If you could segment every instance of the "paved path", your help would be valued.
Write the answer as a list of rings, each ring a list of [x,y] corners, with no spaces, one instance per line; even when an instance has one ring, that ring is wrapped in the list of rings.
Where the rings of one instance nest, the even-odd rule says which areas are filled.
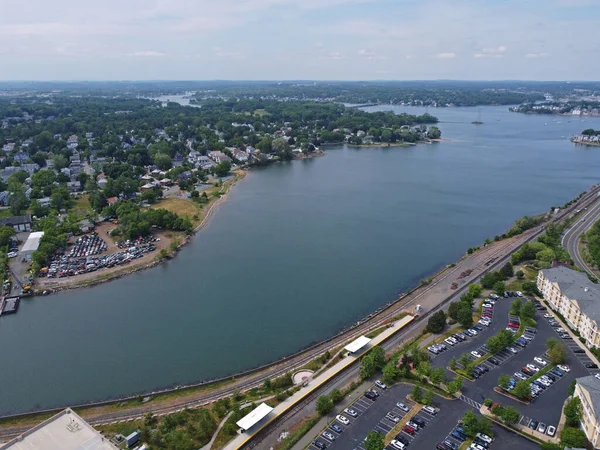
[[[209,450],[216,439],[220,431],[223,427],[228,419],[233,413],[233,411],[230,411],[223,419],[214,433],[211,439],[208,444],[207,444],[199,450]]]
[[[593,224],[600,218],[600,201],[598,203],[590,207],[582,216],[578,218],[572,226],[565,232],[561,241],[563,248],[565,248],[573,259],[576,265],[587,272],[594,277],[598,277],[591,266],[587,264],[580,252],[579,246],[581,235],[594,225]]]

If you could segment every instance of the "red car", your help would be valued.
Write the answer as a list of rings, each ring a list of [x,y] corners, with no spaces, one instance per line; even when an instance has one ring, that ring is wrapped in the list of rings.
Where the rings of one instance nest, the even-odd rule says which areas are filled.
[[[513,323],[509,323],[508,326],[512,328],[517,329],[519,328],[519,325]]]
[[[414,428],[407,425],[403,428],[403,431],[411,435],[414,435],[415,431],[415,429]]]

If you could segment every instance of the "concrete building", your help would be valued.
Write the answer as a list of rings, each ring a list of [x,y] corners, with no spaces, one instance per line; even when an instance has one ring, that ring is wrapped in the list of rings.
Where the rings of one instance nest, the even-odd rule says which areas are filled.
[[[600,332],[597,325],[600,320],[600,287],[589,280],[586,274],[562,266],[558,266],[553,268],[541,270],[538,275],[537,282],[538,289],[543,293],[551,308],[563,315],[571,328],[578,331],[585,340],[585,344],[589,347],[600,347]]]
[[[574,392],[574,396],[580,398],[582,405],[582,419],[580,425],[587,437],[596,449],[600,447],[600,380],[592,375],[576,379],[576,387]]]
[[[12,226],[16,232],[30,231],[32,223],[31,215],[28,214],[23,216],[16,216],[5,218],[0,218],[0,226]]]
[[[48,419],[0,447],[3,450],[118,450],[115,446],[69,408]]]

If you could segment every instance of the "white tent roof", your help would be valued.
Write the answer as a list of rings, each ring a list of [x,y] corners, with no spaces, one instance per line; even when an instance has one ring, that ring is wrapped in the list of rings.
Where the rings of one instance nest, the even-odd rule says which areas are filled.
[[[351,353],[353,353],[359,350],[368,344],[371,340],[371,339],[365,336],[361,336],[343,348]]]
[[[20,252],[36,251],[38,248],[40,244],[40,240],[44,234],[43,230],[38,232],[34,232],[30,233],[26,242]]]
[[[244,430],[248,430],[269,414],[273,409],[273,408],[266,404],[262,403],[247,415],[238,421],[237,425]]]

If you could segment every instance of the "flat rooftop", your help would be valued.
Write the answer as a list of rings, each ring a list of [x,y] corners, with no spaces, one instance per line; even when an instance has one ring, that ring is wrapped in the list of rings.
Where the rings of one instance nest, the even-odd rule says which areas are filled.
[[[79,416],[70,409],[67,409],[43,422],[2,446],[0,450],[116,450],[117,448]]]
[[[371,340],[371,339],[365,336],[360,336],[360,337],[356,339],[344,347],[345,349],[351,353],[354,353],[366,346]]]

